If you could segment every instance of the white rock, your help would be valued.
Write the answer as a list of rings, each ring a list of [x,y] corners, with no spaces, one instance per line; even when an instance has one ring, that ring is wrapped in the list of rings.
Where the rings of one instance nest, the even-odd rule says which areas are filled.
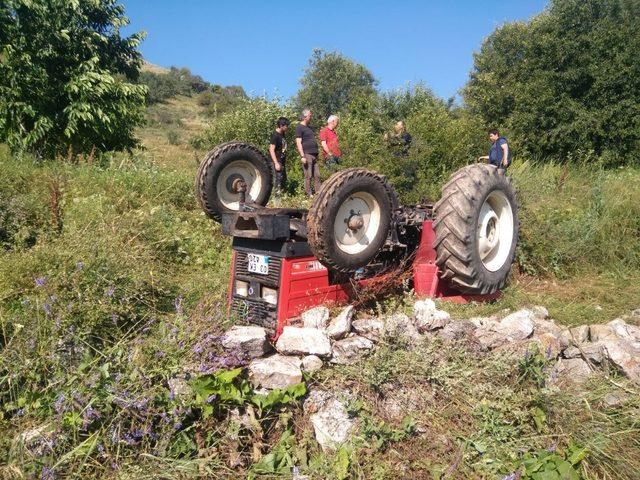
[[[473,333],[473,335],[476,340],[484,349],[488,349],[490,350],[499,347],[505,343],[506,339],[503,334],[488,328],[482,327],[476,329]]]
[[[292,355],[308,355],[310,354],[322,356],[327,356],[331,354],[331,346],[329,338],[324,332],[315,328],[302,328],[290,326],[285,326],[282,333],[276,343],[276,349],[283,354]]]
[[[302,382],[302,372],[300,368],[301,362],[300,358],[275,354],[269,357],[253,359],[248,366],[250,382],[256,387],[261,387],[269,389],[284,388]]]
[[[330,314],[329,309],[324,306],[319,306],[306,311],[301,315],[304,326],[308,328],[325,329],[327,326]]]
[[[222,336],[221,341],[224,348],[228,350],[237,350],[252,358],[260,357],[271,351],[272,347],[267,338],[267,333],[264,328],[257,326],[233,326]]]
[[[413,307],[413,315],[416,320],[420,322],[424,320],[429,321],[437,309],[434,301],[430,299],[425,299],[416,301]]]
[[[483,328],[491,330],[495,328],[495,327],[499,322],[498,318],[494,316],[490,317],[473,317],[468,320],[477,328]]]
[[[619,337],[610,325],[594,324],[589,326],[590,334],[591,341],[595,342],[599,341],[608,340],[617,340]]]
[[[563,350],[563,356],[566,358],[584,358],[593,363],[600,364],[604,361],[606,353],[602,342],[587,342],[579,344],[572,345]]]
[[[313,426],[316,440],[324,450],[334,450],[349,440],[353,432],[355,423],[349,416],[344,404],[339,400],[338,396],[323,392],[314,391],[310,393],[309,397],[305,402],[304,407],[305,411],[311,413],[310,420]]]
[[[333,345],[333,356],[331,360],[332,363],[343,364],[350,364],[354,363],[364,356],[368,352],[373,349],[374,345],[372,341],[364,337],[355,335],[335,342]]]
[[[302,367],[303,371],[309,372],[313,372],[319,370],[323,367],[323,361],[318,356],[314,355],[307,355],[302,360]]]
[[[449,323],[440,330],[438,334],[441,338],[448,341],[459,340],[464,338],[472,334],[475,330],[474,324],[467,320],[459,320],[457,321],[453,321]]]
[[[507,341],[522,340],[532,335],[534,330],[533,318],[534,314],[529,310],[523,309],[509,315],[504,318],[496,325],[495,330],[506,337]]]
[[[582,325],[580,326],[574,327],[567,329],[563,329],[558,335],[560,341],[564,349],[570,345],[586,343],[589,339],[589,325]]]
[[[333,339],[340,339],[347,335],[351,329],[352,323],[352,319],[354,312],[354,307],[350,305],[342,310],[336,318],[332,319],[326,331],[328,336]]]
[[[616,340],[603,340],[603,345],[606,357],[612,363],[626,376],[631,380],[640,384],[640,348],[634,347],[633,343],[622,339]]]
[[[619,338],[636,342],[640,341],[640,327],[633,325],[628,324],[622,319],[619,318],[612,321],[607,324],[614,332]]]
[[[437,309],[433,300],[428,299],[417,301],[414,305],[413,310],[415,322],[419,332],[423,332],[442,328],[451,321],[448,312]]]
[[[420,341],[421,337],[416,327],[407,315],[403,313],[396,313],[389,316],[385,317],[385,333],[388,337],[405,341],[409,343],[415,343]]]
[[[550,333],[558,335],[563,331],[562,327],[558,326],[553,320],[549,320],[537,318],[533,318],[534,327],[535,333]]]
[[[547,384],[553,386],[561,386],[569,384],[573,384],[580,385],[585,383],[593,373],[587,362],[580,358],[575,358],[573,359],[559,359],[555,366],[553,367],[547,380]]]
[[[544,320],[549,318],[549,313],[547,309],[543,306],[535,306],[531,308],[531,310],[532,316],[534,320]]]
[[[361,319],[357,319],[352,322],[352,327],[354,331],[360,335],[373,341],[378,341],[383,334],[384,333],[385,325],[383,321],[377,318],[363,318]]]

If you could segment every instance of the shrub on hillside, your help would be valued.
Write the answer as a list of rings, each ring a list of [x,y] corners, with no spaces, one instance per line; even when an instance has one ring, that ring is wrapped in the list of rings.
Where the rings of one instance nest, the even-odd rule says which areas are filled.
[[[114,0],[98,0],[91,2],[36,2],[21,0],[8,0],[0,4],[0,43],[3,47],[0,65],[0,141],[6,142],[14,153],[33,153],[42,158],[53,158],[60,154],[74,159],[76,155],[115,150],[129,150],[138,144],[133,131],[143,120],[145,87],[136,83],[141,62],[141,55],[137,48],[143,37],[139,32],[128,37],[121,35],[120,27],[128,23],[123,7]]]
[[[640,49],[640,3],[635,0],[553,0],[546,11],[527,22],[508,23],[494,31],[485,41],[480,51],[474,57],[474,68],[464,92],[465,103],[490,126],[509,128],[520,150],[538,158],[565,159],[570,153],[593,151],[604,163],[617,164],[636,160],[640,152],[640,58],[637,53]]]

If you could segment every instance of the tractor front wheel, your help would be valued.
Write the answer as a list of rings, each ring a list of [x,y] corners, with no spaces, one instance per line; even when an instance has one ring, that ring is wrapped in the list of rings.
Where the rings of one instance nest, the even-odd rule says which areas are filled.
[[[308,240],[314,254],[320,262],[332,270],[347,273],[353,272],[369,263],[379,252],[387,238],[392,214],[397,202],[395,194],[382,175],[360,168],[351,168],[333,174],[322,186],[315,198],[308,215]]]
[[[220,221],[222,213],[239,210],[240,195],[237,189],[238,180],[242,180],[246,185],[246,202],[258,204],[263,206],[267,204],[271,193],[273,180],[273,169],[271,163],[260,150],[253,146],[243,142],[233,141],[219,145],[205,155],[198,170],[196,177],[196,194],[200,205],[207,215],[216,220]]]

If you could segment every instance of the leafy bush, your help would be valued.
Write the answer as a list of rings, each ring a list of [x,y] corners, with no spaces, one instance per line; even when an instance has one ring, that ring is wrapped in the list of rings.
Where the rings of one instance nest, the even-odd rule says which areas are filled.
[[[192,93],[201,94],[211,88],[211,85],[198,75],[193,75],[188,68],[180,68],[172,66],[166,73],[162,73],[146,70],[140,74],[140,83],[147,85],[147,103],[151,104],[164,101],[177,95],[186,95],[190,96]]]
[[[372,74],[366,67],[347,58],[338,52],[326,52],[316,48],[312,54],[309,64],[301,80],[301,87],[297,94],[296,103],[298,113],[304,108],[310,108],[318,119],[325,122],[330,114],[343,113],[356,96],[373,94],[376,81]]]
[[[137,78],[142,56],[137,48],[143,36],[137,33],[127,37],[120,36],[120,27],[128,22],[124,14],[124,8],[113,0],[102,0],[94,2],[35,2],[19,0],[8,0],[0,5],[0,43],[3,47],[3,58],[0,64],[0,141],[5,141],[14,153],[30,152],[49,159],[61,154],[73,158],[79,154],[130,149],[138,144],[132,131],[143,121],[145,87],[134,83]]]
[[[634,160],[640,152],[640,58],[636,53],[640,48],[640,5],[634,0],[553,0],[545,12],[526,22],[508,23],[491,33],[475,57],[470,80],[464,91],[465,103],[476,113],[482,117],[487,125],[507,128],[517,149],[539,159],[546,158],[564,159],[571,153],[593,151],[605,163],[620,164]]]

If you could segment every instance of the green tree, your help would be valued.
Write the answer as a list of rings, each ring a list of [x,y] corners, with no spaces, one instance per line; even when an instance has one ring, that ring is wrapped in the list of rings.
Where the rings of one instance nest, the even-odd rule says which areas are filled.
[[[34,152],[37,156],[50,158],[60,154],[72,156],[85,153],[129,149],[137,144],[133,130],[143,119],[146,86],[136,84],[142,57],[137,48],[143,36],[140,32],[127,37],[120,36],[120,28],[128,23],[123,6],[116,4],[116,0],[4,0],[0,5],[0,141],[6,141],[13,152]]]
[[[593,152],[611,163],[623,163],[640,153],[640,17],[640,3],[636,0],[552,0],[547,10],[530,21],[506,24],[490,35],[474,58],[474,68],[464,92],[465,103],[476,113],[482,116],[487,126],[507,127],[518,149],[537,157],[563,158],[579,152]]]
[[[301,82],[301,87],[297,95],[296,102],[298,109],[311,108],[317,118],[326,119],[330,114],[339,112],[346,107],[358,96],[375,94],[375,88],[376,80],[373,75],[366,67],[351,60],[336,51],[328,53],[316,48],[313,53]]]

